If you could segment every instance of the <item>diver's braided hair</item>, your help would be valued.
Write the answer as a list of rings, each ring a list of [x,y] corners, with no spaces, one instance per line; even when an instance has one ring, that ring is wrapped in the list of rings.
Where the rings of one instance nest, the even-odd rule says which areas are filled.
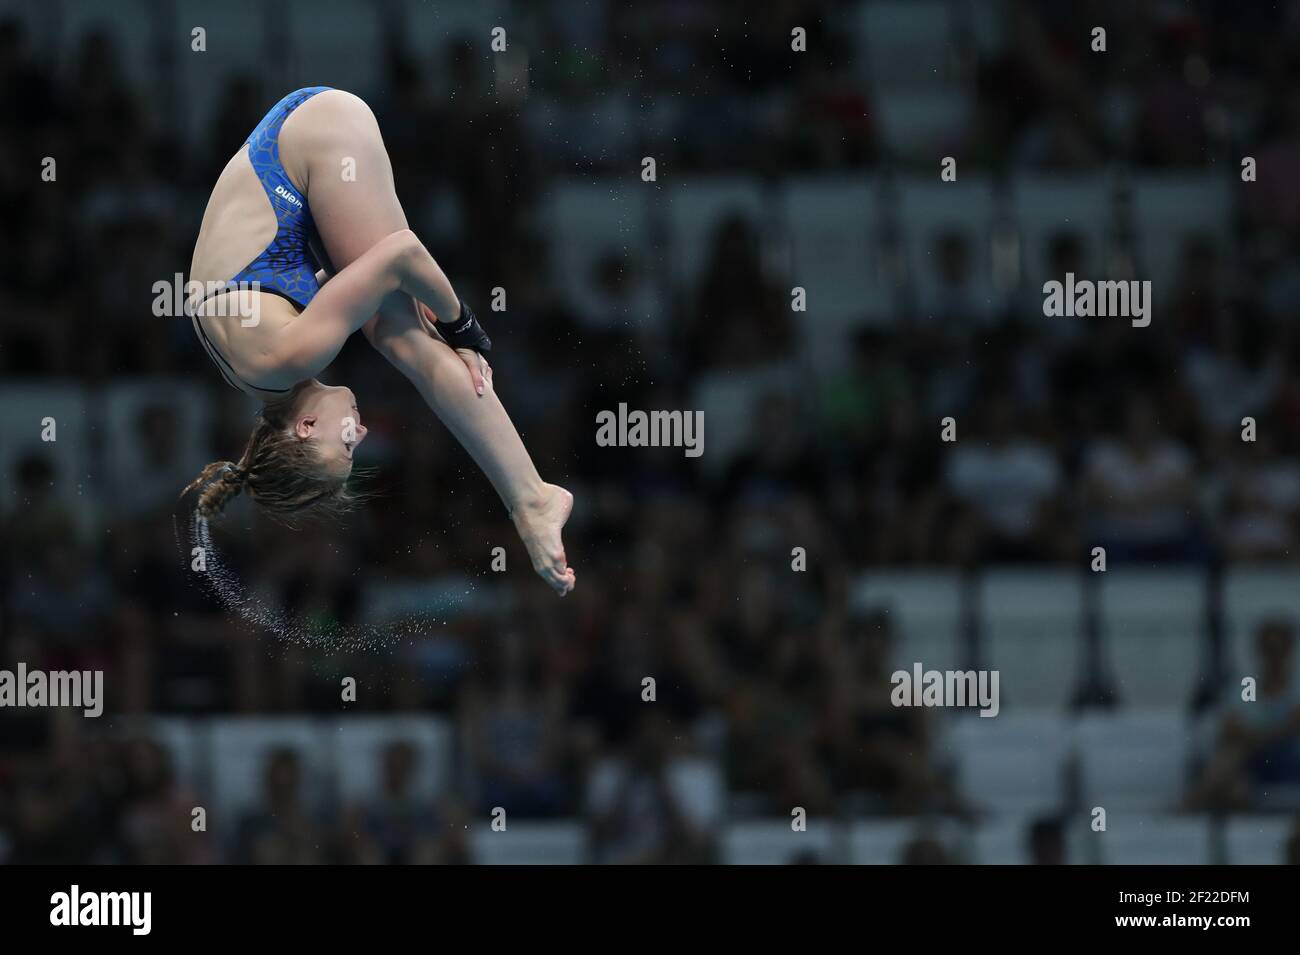
[[[247,482],[247,472],[237,465],[227,461],[218,461],[207,465],[196,479],[182,491],[182,496],[197,488],[202,488],[197,504],[198,511],[204,518],[211,518],[221,513],[228,501],[242,492]]]
[[[292,427],[297,400],[301,390],[301,386],[294,388],[286,397],[267,403],[258,414],[256,424],[239,462],[219,461],[209,464],[181,493],[181,497],[201,488],[196,507],[201,516],[208,519],[219,516],[231,499],[244,492],[263,510],[282,523],[291,524],[299,517],[337,515],[349,509],[356,500],[346,486],[346,479],[325,475],[313,444],[294,433]]]

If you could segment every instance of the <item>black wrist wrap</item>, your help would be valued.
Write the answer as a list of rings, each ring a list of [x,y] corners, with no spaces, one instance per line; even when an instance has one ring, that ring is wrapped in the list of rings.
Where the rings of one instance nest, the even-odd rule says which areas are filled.
[[[491,350],[491,340],[479,323],[473,312],[462,298],[460,302],[460,317],[454,322],[438,322],[435,327],[448,345],[455,349],[464,348],[483,353]]]

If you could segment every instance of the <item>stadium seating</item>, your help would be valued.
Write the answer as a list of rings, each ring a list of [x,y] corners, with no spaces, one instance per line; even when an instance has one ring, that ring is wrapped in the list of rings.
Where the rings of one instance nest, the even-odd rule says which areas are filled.
[[[1207,818],[1141,814],[1107,810],[1107,831],[1094,833],[1101,846],[1102,860],[1105,864],[1128,865],[1187,865],[1208,864],[1211,860],[1211,827]]]
[[[1109,809],[1167,811],[1175,807],[1184,790],[1192,731],[1184,710],[1144,711],[1083,714],[1074,727],[1074,740],[1079,763],[1082,798],[1088,807],[1100,805]]]
[[[1220,253],[1224,252],[1225,225],[1232,219],[1231,178],[1218,175],[1165,175],[1139,178],[1134,184],[1132,217],[1139,228],[1138,252],[1142,278],[1152,280],[1154,290],[1174,288],[1180,258],[1187,238],[1194,235],[1212,243]]]
[[[1237,815],[1229,818],[1225,826],[1226,862],[1233,865],[1266,865],[1287,863],[1286,848],[1289,839],[1300,830],[1295,817],[1291,815]]]
[[[584,826],[578,822],[516,823],[507,819],[505,831],[493,831],[486,825],[475,828],[470,835],[471,856],[477,864],[490,865],[581,865],[586,859],[587,834]]]
[[[898,668],[909,669],[914,662],[921,662],[926,669],[955,669],[964,665],[958,642],[958,634],[961,621],[961,583],[957,574],[946,571],[888,571],[867,573],[857,581],[852,600],[858,608],[883,608],[890,614],[896,633],[893,662]]]
[[[1014,865],[1027,864],[1030,860],[1029,840],[1031,827],[1038,817],[1031,815],[1001,815],[983,820],[972,828],[970,863],[984,865]],[[1065,860],[1067,864],[1086,864],[1095,861],[1089,854],[1088,840],[1092,833],[1081,818],[1065,826]]]
[[[885,2],[863,3],[858,7],[854,37],[860,76],[872,86],[894,88],[937,85],[952,76],[949,72],[953,5],[941,0],[889,0]]]
[[[999,670],[1003,704],[1010,709],[1033,708],[1059,711],[1067,706],[1078,681],[1082,588],[1081,578],[1078,572],[1006,569],[990,571],[982,577],[980,593],[984,643],[983,666]]]
[[[1066,768],[1070,750],[1071,728],[1066,717],[1050,713],[1005,713],[993,718],[984,718],[971,714],[951,717],[941,744],[941,754],[954,768],[958,790],[979,810],[1001,813],[1045,813],[1060,810],[1066,802]]]
[[[807,824],[807,830],[802,832],[793,831],[790,820],[746,822],[736,823],[727,827],[722,837],[722,862],[733,865],[780,865],[795,862],[802,856],[825,862],[844,861],[835,857],[839,840],[832,824],[823,820],[809,818]]]
[[[908,819],[904,820],[865,821],[853,823],[848,832],[849,862],[860,865],[900,864],[909,844],[918,839],[932,840],[942,847],[949,858],[960,862],[967,834],[965,827],[952,820],[940,820],[935,822]]]
[[[1176,707],[1187,704],[1204,662],[1205,634],[1204,578],[1200,571],[1125,569],[1103,573],[1101,583],[1102,612],[1107,662],[1122,704],[1130,708]]]
[[[797,180],[787,184],[782,191],[783,217],[790,235],[792,272],[807,292],[807,312],[799,320],[816,323],[817,335],[806,336],[814,349],[808,357],[820,367],[834,366],[843,360],[841,343],[846,330],[859,321],[879,321],[884,317],[892,290],[883,286],[876,276],[880,263],[877,248],[879,225],[878,193],[874,181],[857,177],[850,179]]]

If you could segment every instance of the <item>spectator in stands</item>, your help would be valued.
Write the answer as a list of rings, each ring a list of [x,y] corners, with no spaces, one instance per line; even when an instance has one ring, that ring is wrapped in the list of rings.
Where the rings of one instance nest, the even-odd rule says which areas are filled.
[[[1025,299],[1020,303],[1023,309],[1036,311],[1042,308],[1041,287],[1043,282],[1052,280],[1064,282],[1066,274],[1073,273],[1077,278],[1089,275],[1090,253],[1088,241],[1079,230],[1072,228],[1061,228],[1053,231],[1044,242],[1044,273],[1040,275],[1029,275]],[[1046,323],[1043,327],[1047,335],[1054,341],[1066,341],[1082,335],[1086,330],[1076,322],[1058,321]]]
[[[1198,30],[1176,21],[1166,24],[1153,39],[1150,62],[1158,64],[1144,83],[1135,118],[1138,135],[1137,149],[1144,165],[1162,167],[1182,167],[1198,165],[1209,150],[1214,116],[1225,107],[1211,85],[1211,74],[1202,49],[1198,49],[1204,41]]]
[[[937,236],[929,259],[932,279],[921,283],[919,295],[918,320],[927,325],[944,327],[948,336],[970,337],[976,335],[1000,316],[1002,305],[984,270],[976,269],[972,262],[973,253],[968,233],[948,229]]]
[[[139,408],[132,427],[118,438],[128,443],[129,453],[121,457],[129,470],[117,475],[114,490],[115,510],[119,517],[143,517],[162,510],[171,513],[171,488],[188,483],[186,476],[194,473],[196,466],[184,453],[180,410],[176,406],[178,398],[169,398],[167,402],[150,403]]]
[[[536,650],[524,635],[509,629],[496,639],[485,665],[473,676],[463,691],[460,720],[469,769],[477,791],[476,806],[486,812],[497,806],[507,807],[512,815],[525,818],[556,815],[567,806],[567,793],[561,762],[563,751],[562,719],[566,700],[560,688],[541,679]]]
[[[642,606],[625,606],[607,626],[611,633],[597,649],[594,657],[576,678],[569,718],[570,752],[587,765],[599,757],[626,750],[635,737],[645,704],[642,698],[644,678],[655,675],[655,709],[672,723],[674,736],[689,736],[691,724],[703,715],[704,704],[695,676],[679,657],[664,653],[656,625]]]
[[[745,440],[734,452],[717,490],[719,501],[769,502],[799,491],[814,493],[825,476],[824,467],[819,457],[812,453],[812,446],[803,424],[800,404],[790,395],[775,390],[755,397],[755,407],[750,431]]]
[[[597,763],[588,782],[587,799],[594,862],[605,864],[672,864],[709,862],[712,857],[721,800],[720,781],[709,765],[675,754],[665,721],[647,709],[625,754]]]
[[[1224,455],[1226,465],[1223,528],[1224,546],[1229,559],[1244,561],[1284,560],[1295,551],[1300,523],[1300,462],[1292,455],[1284,456],[1278,452],[1278,441],[1270,428],[1257,432],[1254,442],[1241,442],[1241,446]]]
[[[762,793],[761,805],[768,811],[782,812],[788,806],[801,805],[810,813],[834,812],[835,795],[823,750],[822,708],[831,677],[823,649],[803,631],[783,627],[774,634],[768,657],[733,684],[727,701],[729,730],[727,745],[729,777],[737,788],[747,792],[748,800],[757,803],[756,795]]]
[[[53,766],[36,763],[16,774],[9,787],[6,810],[7,840],[8,862],[12,864],[71,864],[112,860],[112,834],[94,831],[94,820],[79,812],[78,798],[83,793]]]
[[[74,669],[93,668],[109,657],[110,649],[98,640],[113,599],[107,576],[98,564],[89,560],[85,548],[69,529],[45,537],[32,555],[27,573],[12,582],[11,605],[15,620],[29,624],[42,635],[40,649],[44,663]]]
[[[861,87],[861,81],[842,66],[838,67],[825,58],[805,58],[804,75],[797,78],[778,128],[770,135],[779,145],[775,156],[765,157],[796,169],[813,170],[831,170],[858,167],[873,160],[880,150],[876,128],[877,120],[871,98]]]
[[[930,835],[919,834],[904,844],[897,863],[905,865],[948,865],[954,861],[945,847],[938,839]]]
[[[588,293],[577,303],[576,316],[589,338],[613,337],[640,339],[648,336],[660,310],[646,273],[638,260],[622,248],[607,250],[596,259],[592,267]]]
[[[854,615],[848,623],[847,637],[842,646],[833,649],[823,700],[825,726],[824,743],[839,793],[862,793],[872,798],[867,809],[892,814],[915,814],[927,809],[955,808],[947,788],[930,763],[934,729],[931,712],[920,708],[898,708],[891,701],[895,635],[893,619],[887,609],[875,609]]]
[[[815,850],[806,849],[802,849],[791,855],[787,864],[794,865],[818,865],[822,864],[821,858]]]
[[[952,558],[959,560],[1029,562],[1049,560],[1060,555],[1062,519],[1058,498],[1064,481],[1052,448],[1032,436],[1018,419],[1019,412],[1007,395],[991,397],[984,409],[982,426],[976,434],[960,436],[950,455],[945,484],[959,508],[950,545]]]
[[[121,53],[113,37],[104,29],[93,29],[82,37],[75,64],[72,86],[77,92],[70,102],[69,130],[73,139],[74,157],[72,161],[95,183],[109,181],[122,170],[119,158],[141,143],[146,134],[146,112],[141,99],[131,87],[121,67]]]
[[[371,861],[381,864],[421,864],[462,862],[466,856],[465,828],[451,823],[461,821],[450,802],[445,802],[440,813],[431,795],[418,793],[415,786],[420,755],[414,746],[403,740],[386,745],[382,756],[380,790],[369,803],[359,808],[360,826],[352,830],[351,837],[356,840],[351,849],[358,861]],[[349,832],[342,830],[340,836],[345,853],[349,850]]]
[[[134,864],[207,864],[215,861],[215,848],[206,831],[194,833],[192,809],[201,803],[196,793],[177,781],[170,754],[160,743],[147,739],[136,739],[123,746],[126,772],[121,829],[127,855],[122,861]]]
[[[856,330],[852,337],[852,362],[844,372],[832,374],[821,388],[822,422],[838,440],[842,454],[882,437],[891,405],[909,395],[914,385],[890,335],[878,328],[866,327]]]
[[[230,144],[241,142],[256,125],[264,111],[266,94],[256,76],[237,74],[229,77],[222,85],[214,107],[211,121],[205,125],[203,139],[195,153],[195,162],[201,164],[203,181],[216,181],[227,161]]]
[[[34,451],[20,457],[13,467],[13,473],[7,477],[23,502],[23,507],[7,515],[3,535],[12,545],[14,554],[32,555],[39,552],[49,542],[61,542],[74,538],[76,533],[75,520],[66,497],[58,493],[59,474],[55,458],[45,451]]]
[[[1256,667],[1251,675],[1255,682],[1255,698],[1242,700],[1243,689],[1234,684],[1217,718],[1218,735],[1207,761],[1186,800],[1187,809],[1257,809],[1264,794],[1285,799],[1288,787],[1294,792],[1300,785],[1300,686],[1294,670],[1295,628],[1289,620],[1269,619],[1260,624],[1255,635]]]
[[[1035,865],[1061,865],[1067,863],[1067,847],[1064,822],[1060,817],[1048,816],[1036,819],[1031,823],[1026,833],[1026,849],[1029,863]]]
[[[1021,135],[1015,150],[1015,161],[1017,166],[1038,170],[1068,171],[1094,168],[1100,164],[1103,155],[1097,144],[1099,135],[1094,123],[1084,123],[1078,115],[1063,108],[1052,108],[1042,115]]]
[[[1300,160],[1300,85],[1292,81],[1268,92],[1269,100],[1260,143],[1253,156],[1257,160],[1256,187],[1242,197],[1254,230],[1275,229],[1289,237],[1300,235],[1300,197],[1291,186],[1291,172]]]
[[[684,357],[705,368],[746,368],[788,356],[794,332],[788,298],[764,262],[761,233],[743,214],[735,213],[723,218],[715,228],[708,257],[697,290],[695,307],[686,336]]]
[[[239,864],[320,864],[327,858],[324,834],[315,814],[304,805],[302,792],[301,761],[297,751],[287,748],[277,748],[268,755],[265,766],[264,785],[261,804],[243,815],[238,824],[235,858]]]
[[[1201,417],[1210,430],[1237,438],[1245,416],[1260,416],[1268,411],[1276,396],[1284,375],[1284,356],[1271,347],[1269,331],[1258,311],[1253,308],[1239,306],[1217,315],[1213,326],[1214,342],[1192,347],[1187,354],[1187,383],[1200,407]]]
[[[1184,348],[1206,347],[1212,343],[1215,322],[1219,317],[1225,304],[1223,282],[1225,273],[1222,253],[1211,236],[1199,234],[1185,236],[1181,249],[1169,311],[1171,332]]]
[[[1120,438],[1098,441],[1086,456],[1083,491],[1090,518],[1092,540],[1105,547],[1109,561],[1193,561],[1204,558],[1205,550],[1195,515],[1194,461],[1188,449],[1176,438],[1161,431],[1155,406],[1149,399],[1136,395],[1126,402],[1124,430]]]

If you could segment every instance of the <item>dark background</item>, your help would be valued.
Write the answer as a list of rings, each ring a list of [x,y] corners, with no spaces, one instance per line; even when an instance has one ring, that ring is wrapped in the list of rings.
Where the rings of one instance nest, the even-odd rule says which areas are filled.
[[[1297,241],[1300,237],[1300,4],[1284,3],[773,2],[354,3],[5,2],[0,7],[0,465],[3,472],[0,667],[104,669],[108,708],[98,721],[64,710],[0,710],[0,862],[1277,862],[1300,857],[1300,702],[1293,666],[1300,481]],[[373,500],[343,526],[285,531],[233,506],[216,540],[251,604],[294,620],[293,634],[269,632],[212,597],[195,577],[174,523],[176,493],[210,460],[238,457],[256,406],[223,384],[185,320],[153,315],[153,284],[185,272],[211,183],[264,112],[290,89],[323,83],[358,92],[378,115],[410,222],[493,334],[496,385],[544,476],[577,495],[565,542],[580,584],[560,602],[535,577],[493,490],[404,379],[356,336],[323,379],[355,389],[372,434],[359,455]],[[999,670],[999,716],[891,707],[889,673],[913,666]],[[1152,281],[1153,322],[1043,317],[1042,282],[1076,276]],[[629,408],[705,411],[705,453],[596,446],[595,414]],[[1239,702],[1245,676],[1259,680],[1258,702]],[[943,156],[957,159],[957,182],[939,181]],[[494,546],[507,548],[508,572],[489,570]],[[192,807],[208,810],[207,833],[191,832]],[[489,831],[492,807],[506,808],[507,831]],[[794,806],[808,811],[808,832],[790,831]],[[791,52],[792,28],[807,29],[807,52]],[[642,157],[656,158],[657,182],[641,181]],[[45,416],[57,419],[57,442],[39,440]],[[490,51],[494,26],[506,28],[507,52]],[[1107,52],[1090,50],[1094,26],[1106,27]],[[351,676],[359,700],[341,703],[340,680]],[[1242,157],[1257,160],[1257,181],[1241,181]],[[793,287],[807,290],[807,312],[791,311]],[[657,679],[657,701],[641,701],[643,677]]]

